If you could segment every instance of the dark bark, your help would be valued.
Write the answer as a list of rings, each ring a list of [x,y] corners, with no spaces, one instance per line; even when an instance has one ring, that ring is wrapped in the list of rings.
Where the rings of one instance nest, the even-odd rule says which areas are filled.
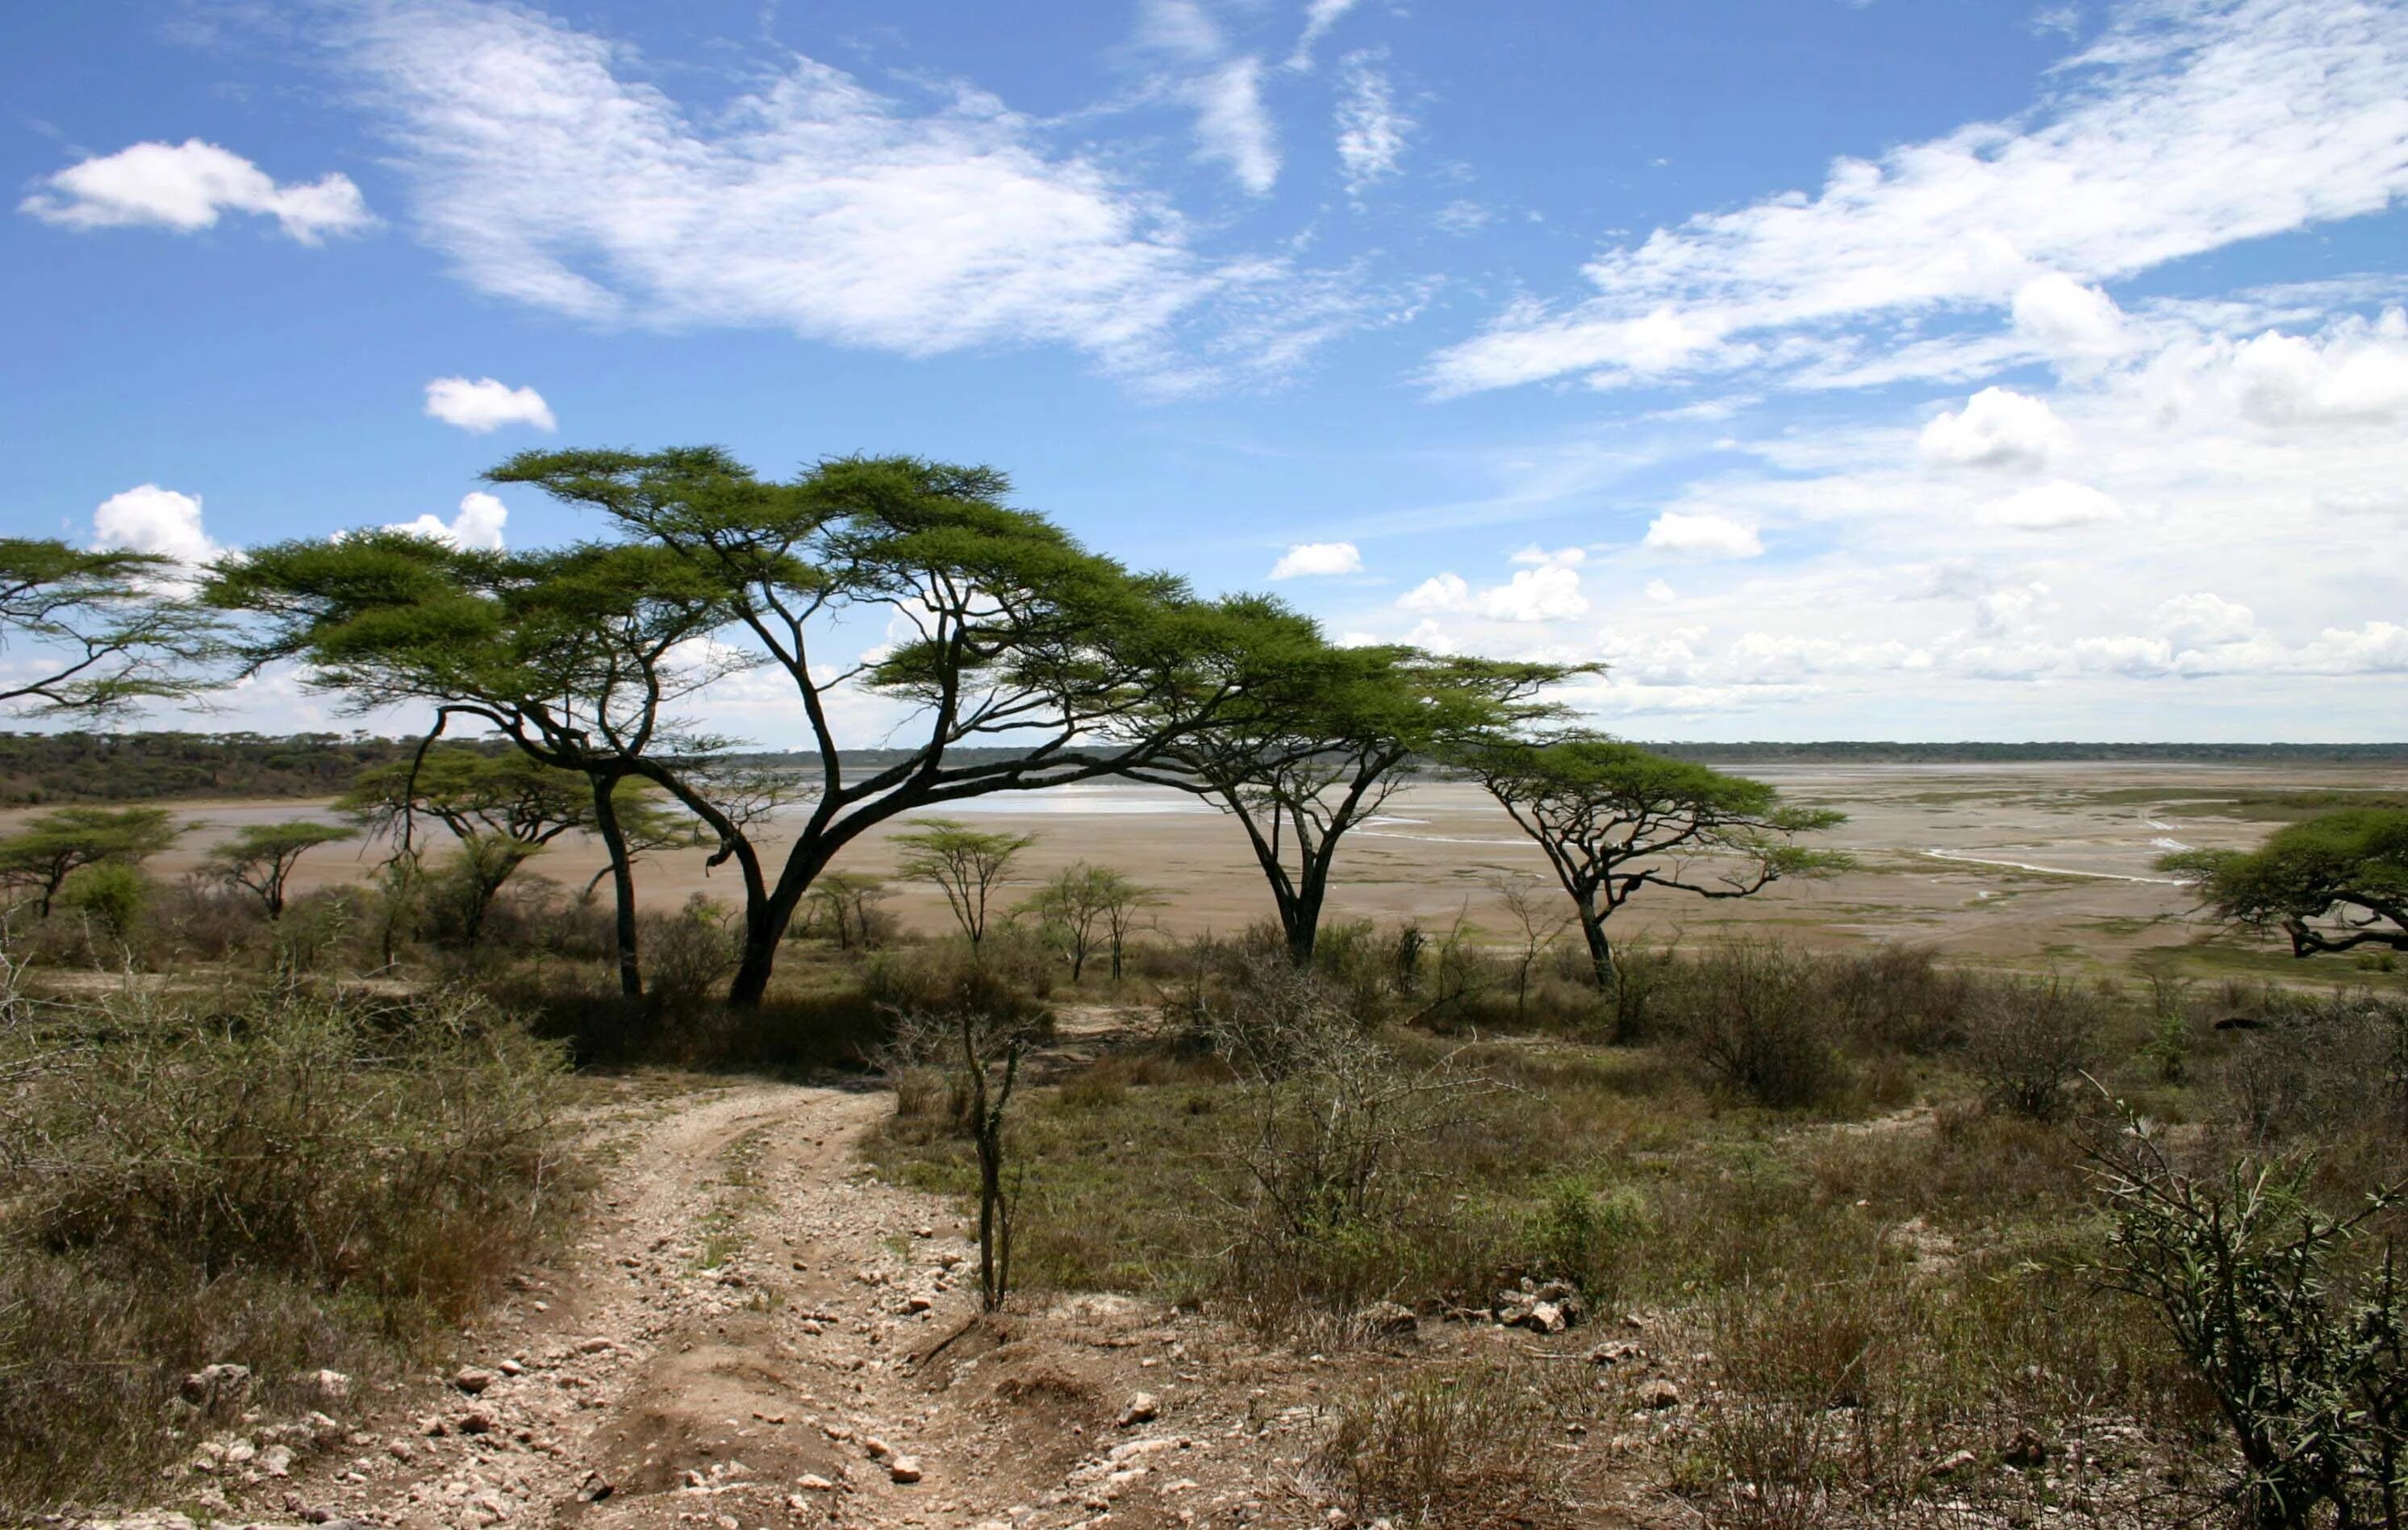
[[[623,997],[633,999],[642,996],[635,887],[625,838],[613,801],[617,778],[598,774],[592,777],[596,830],[607,851],[615,900],[615,940]]]

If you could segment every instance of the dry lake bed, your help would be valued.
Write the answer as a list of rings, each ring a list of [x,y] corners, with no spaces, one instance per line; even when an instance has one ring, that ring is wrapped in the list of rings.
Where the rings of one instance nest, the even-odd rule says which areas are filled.
[[[1625,930],[1664,936],[1759,927],[1818,944],[1911,943],[1981,961],[2115,969],[2175,967],[2202,974],[2295,970],[2277,947],[2219,933],[2193,914],[2188,894],[2153,867],[2171,848],[2251,846],[2279,822],[2365,794],[2408,793],[2408,767],[2087,764],[1792,765],[1753,769],[1796,802],[1841,808],[1851,820],[1826,841],[1856,856],[1858,868],[1827,881],[1781,885],[1752,900],[1712,902],[1651,891],[1626,913]],[[991,797],[951,808],[954,815],[1039,836],[1019,868],[1030,882],[1074,859],[1113,866],[1163,890],[1160,926],[1171,935],[1236,930],[1268,914],[1268,895],[1240,830],[1205,803],[1166,789],[1109,784]],[[1342,848],[1330,918],[1416,919],[1435,930],[1461,919],[1501,935],[1509,923],[1493,886],[1500,876],[1545,876],[1545,860],[1484,794],[1466,783],[1427,781],[1408,786]],[[179,815],[203,823],[152,868],[170,877],[194,868],[221,831],[245,823],[331,815],[323,803],[245,802],[179,805]],[[674,904],[696,890],[738,901],[732,866],[707,872],[702,851],[661,855],[639,872],[647,901]],[[601,865],[594,846],[566,839],[529,867],[574,891]],[[364,876],[376,851],[332,846],[304,861],[300,882],[310,887]],[[933,931],[946,920],[934,892],[905,887],[890,906],[909,924]],[[838,865],[877,875],[891,871],[894,855],[882,832],[854,845]]]

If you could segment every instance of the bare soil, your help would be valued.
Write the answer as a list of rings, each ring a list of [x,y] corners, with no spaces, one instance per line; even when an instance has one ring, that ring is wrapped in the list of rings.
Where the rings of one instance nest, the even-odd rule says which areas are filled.
[[[1535,1337],[1517,1330],[1424,1323],[1422,1333],[1329,1359],[1266,1342],[1195,1314],[1114,1295],[1016,1298],[1004,1315],[979,1313],[974,1248],[951,1206],[871,1178],[855,1150],[893,1100],[869,1087],[642,1077],[613,1080],[600,1189],[581,1239],[549,1266],[514,1273],[509,1298],[460,1343],[459,1364],[487,1376],[433,1375],[352,1400],[280,1474],[256,1450],[302,1427],[254,1417],[223,1421],[195,1445],[243,1446],[208,1470],[181,1469],[161,1494],[201,1523],[331,1522],[430,1530],[546,1524],[602,1529],[939,1526],[996,1530],[1332,1523],[1330,1485],[1310,1467],[1322,1407],[1354,1376]],[[1612,1458],[1680,1422],[1679,1412],[1631,1412],[1632,1437],[1588,1443],[1585,1428],[1551,1445],[1573,1466],[1598,1467],[1579,1523],[1689,1523],[1639,1472],[1618,1476]],[[116,1523],[126,1529],[179,1525],[176,1514],[158,1510]],[[1550,1340],[1575,1365],[1593,1331]]]

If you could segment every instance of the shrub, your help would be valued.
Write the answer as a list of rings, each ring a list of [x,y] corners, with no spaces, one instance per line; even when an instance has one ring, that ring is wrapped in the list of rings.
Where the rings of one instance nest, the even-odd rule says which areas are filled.
[[[446,995],[411,1007],[334,1000],[282,988],[238,1009],[204,1013],[124,994],[94,1009],[41,1008],[0,1033],[0,1076],[11,1082],[0,1113],[0,1517],[61,1498],[107,1493],[146,1475],[173,1446],[159,1426],[179,1378],[203,1363],[244,1363],[271,1383],[297,1369],[369,1361],[413,1346],[474,1308],[550,1225],[567,1198],[556,1132],[561,1056],[477,1000]]]
[[[2233,1497],[2246,1523],[2268,1530],[2310,1526],[2329,1507],[2341,1524],[2401,1524],[2408,1479],[2408,1302],[2387,1248],[2378,1269],[2351,1284],[2339,1274],[2344,1251],[2373,1218],[2403,1202],[2402,1187],[2378,1193],[2350,1218],[2326,1216],[2304,1200],[2302,1173],[2243,1160],[2218,1180],[2201,1180],[2177,1171],[2135,1123],[2119,1152],[2099,1158],[2114,1225],[2101,1270],[2108,1284],[2145,1301],[2210,1392],[2239,1447],[2243,1466]]]
[[[2055,974],[2043,979],[2011,979],[1982,989],[1972,1008],[1965,1061],[1995,1106],[2035,1120],[2053,1121],[2062,1112],[2070,1085],[2098,1059],[2106,1002],[2101,993]]]
[[[646,913],[639,918],[638,949],[642,953],[648,994],[661,1012],[675,1016],[690,1016],[711,999],[718,985],[732,974],[741,956],[734,913],[724,906],[696,892],[674,914]]]
[[[1689,1051],[1716,1082],[1770,1108],[1793,1108],[1818,1104],[1834,1095],[1842,1080],[1828,998],[1813,960],[1776,945],[1744,940],[1716,949],[1694,964],[1672,996],[1671,1008]]]
[[[63,908],[89,919],[107,938],[122,944],[129,938],[150,899],[151,883],[136,865],[114,862],[104,862],[80,867],[66,879],[56,899]]]
[[[1386,1516],[1412,1525],[1479,1526],[1526,1524],[1565,1499],[1562,1466],[1548,1444],[1585,1405],[1555,1378],[1530,1375],[1514,1366],[1467,1365],[1375,1380],[1345,1394],[1329,1409],[1314,1464],[1360,1523]]]

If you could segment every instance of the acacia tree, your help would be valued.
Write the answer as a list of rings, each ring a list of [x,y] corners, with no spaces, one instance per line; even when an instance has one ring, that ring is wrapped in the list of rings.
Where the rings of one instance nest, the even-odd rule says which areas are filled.
[[[956,820],[926,819],[914,830],[895,835],[893,842],[902,850],[896,873],[907,879],[927,881],[939,889],[973,949],[981,945],[987,931],[992,899],[1020,852],[1035,842],[1035,836],[975,830]]]
[[[830,460],[784,481],[763,480],[721,450],[701,449],[525,453],[490,474],[495,481],[528,482],[601,517],[624,541],[537,555],[470,554],[390,533],[265,549],[220,568],[209,599],[258,619],[245,651],[253,663],[297,658],[310,681],[368,707],[415,699],[485,720],[533,757],[603,779],[630,775],[655,782],[701,820],[717,841],[712,865],[735,864],[744,890],[743,950],[729,1001],[755,1005],[766,992],[784,931],[811,883],[848,843],[899,814],[995,792],[1026,790],[1107,775],[1147,761],[1245,688],[1246,613],[1196,599],[1169,575],[1136,575],[1078,545],[1039,515],[1008,506],[1001,474],[906,458]],[[760,819],[729,809],[715,739],[679,725],[672,704],[726,669],[759,664],[790,683],[818,750],[796,810],[778,822],[781,860],[760,841]],[[906,714],[882,740],[913,740],[877,766],[849,766],[840,727],[866,692]],[[980,743],[1017,746],[1010,756],[961,760],[950,751]]]
[[[867,949],[872,941],[872,914],[874,907],[894,895],[882,879],[866,874],[830,870],[823,873],[814,882],[807,896],[817,913],[824,915],[834,928],[840,950]]]
[[[214,846],[203,873],[231,888],[244,890],[260,899],[268,921],[280,921],[285,906],[289,879],[301,855],[319,846],[354,838],[358,831],[351,827],[297,820],[280,823],[246,825],[233,838]]]
[[[492,752],[456,746],[425,750],[417,756],[366,771],[336,806],[357,816],[371,832],[393,838],[397,855],[415,853],[411,822],[421,813],[442,823],[459,843],[467,943],[475,946],[491,906],[502,887],[523,863],[566,834],[595,827],[595,801],[586,779],[579,773],[547,765],[519,751]],[[616,817],[649,822],[656,811],[637,802],[616,803]],[[633,799],[638,794],[623,786],[613,796]]]
[[[38,816],[19,832],[0,839],[0,884],[33,888],[41,917],[48,918],[63,884],[78,870],[94,865],[135,865],[166,849],[192,825],[175,825],[165,808],[140,807],[124,808],[66,808]]]
[[[1717,900],[1751,896],[1782,878],[1828,875],[1847,865],[1845,856],[1798,845],[1798,836],[1826,830],[1846,821],[1841,812],[1784,805],[1773,787],[1593,735],[1570,734],[1547,742],[1493,741],[1456,756],[1542,850],[1574,907],[1600,991],[1611,988],[1614,971],[1606,922],[1644,888],[1655,887]]]
[[[209,603],[256,619],[238,650],[251,666],[297,659],[311,687],[344,695],[355,710],[432,703],[437,712],[427,749],[455,718],[486,723],[534,763],[580,775],[586,782],[614,888],[621,990],[631,998],[642,994],[633,866],[640,841],[622,820],[630,796],[622,787],[673,769],[724,792],[718,822],[748,822],[762,795],[716,756],[720,741],[689,726],[676,710],[695,690],[747,665],[744,656],[708,647],[705,639],[728,615],[680,560],[653,547],[595,544],[519,555],[464,549],[405,534],[373,530],[330,541],[305,539],[261,548],[220,566],[203,594]]]
[[[1266,600],[1255,604],[1261,683],[1203,727],[1182,734],[1164,750],[1159,763],[1130,772],[1135,778],[1206,796],[1239,822],[1268,883],[1291,958],[1299,966],[1312,961],[1336,854],[1343,836],[1380,812],[1417,760],[1458,750],[1473,738],[1503,736],[1554,715],[1557,709],[1536,699],[1542,690],[1585,667],[1434,655],[1401,646],[1339,648],[1326,645],[1313,624]]]
[[[1150,900],[1151,894],[1119,872],[1082,861],[1059,869],[1023,908],[1060,934],[1070,958],[1074,984],[1082,979],[1085,962],[1100,949],[1110,950],[1112,978],[1119,979],[1126,937],[1136,910]]]
[[[2277,926],[2288,937],[2295,957],[2343,951],[2368,945],[2408,951],[2408,808],[2358,808],[2327,814],[2277,830],[2256,851],[2186,851],[2162,857],[2157,865],[2198,887],[2204,906],[2224,919],[2256,927]]]
[[[92,551],[76,549],[59,540],[0,537],[0,651],[14,646],[32,649],[31,671],[0,680],[0,709],[45,715],[109,715],[147,700],[188,698],[204,683],[194,668],[208,656],[213,624],[205,611],[166,593],[164,584],[179,567],[172,558],[123,551]]]

